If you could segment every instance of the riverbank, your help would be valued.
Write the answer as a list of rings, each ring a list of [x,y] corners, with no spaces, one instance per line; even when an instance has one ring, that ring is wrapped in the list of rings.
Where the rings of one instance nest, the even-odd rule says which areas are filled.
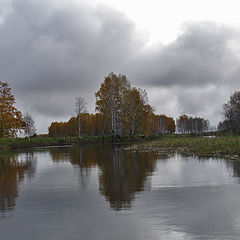
[[[240,136],[211,136],[213,137],[201,136],[168,135],[161,138],[155,141],[137,144],[132,145],[127,149],[142,151],[154,151],[159,153],[170,152],[178,152],[189,155],[193,154],[197,156],[204,157],[224,157],[234,159],[240,159]]]
[[[33,137],[29,140],[28,138],[0,138],[0,151],[9,150],[20,149],[37,147],[54,146],[75,145],[79,144],[79,139],[76,137]],[[80,142],[80,143],[85,144],[99,143],[102,141],[102,137],[83,137]]]
[[[163,136],[151,137],[135,137],[132,142],[128,137],[124,137],[121,142],[126,144],[133,143],[130,147],[126,148],[132,150],[145,151],[153,151],[162,153],[165,152],[179,152],[183,154],[193,154],[197,156],[209,157],[210,156],[219,157],[236,158],[240,158],[240,136],[204,136],[182,135],[161,135]],[[79,145],[79,139],[76,137],[33,137],[30,142],[28,138],[4,138],[0,139],[0,151],[7,151],[17,149],[23,149],[37,147],[54,146],[75,145]],[[80,144],[99,144],[103,143],[103,139],[102,136],[96,136],[92,137],[84,137],[80,139]],[[111,143],[112,139],[110,135],[106,137],[104,137],[104,143]]]
[[[112,141],[112,137],[110,136],[105,136],[104,138],[101,136],[81,137],[80,142],[78,137],[51,137],[43,136],[45,137],[36,136],[38,137],[33,137],[29,140],[28,138],[0,138],[0,151],[4,151],[18,149],[23,149],[36,147],[55,146],[73,145],[84,144],[92,144],[111,143]],[[127,143],[131,142],[132,139],[134,143],[135,142],[141,142],[150,141],[158,139],[158,137],[144,137],[138,136],[140,137],[136,137],[133,139],[128,138],[130,137],[123,137],[121,141],[118,142],[121,143]]]

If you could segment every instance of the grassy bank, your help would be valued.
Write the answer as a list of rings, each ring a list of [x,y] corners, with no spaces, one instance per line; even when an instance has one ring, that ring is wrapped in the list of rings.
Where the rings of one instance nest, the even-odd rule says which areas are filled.
[[[25,148],[36,147],[54,145],[61,145],[65,144],[65,142],[63,138],[59,138],[41,137],[34,137],[36,138],[31,138],[30,142],[28,138],[0,138],[0,149],[1,151],[6,150],[16,149]],[[73,142],[70,139],[66,141],[66,144]]]
[[[190,136],[183,136],[172,135],[168,136],[164,136],[160,139],[155,141],[132,145],[130,148],[142,151],[154,151],[158,152],[171,151],[176,151],[186,154],[194,154],[198,156],[222,156],[232,158],[240,158],[240,136],[222,136],[212,137]]]
[[[36,147],[53,146],[71,145],[75,145],[79,144],[79,140],[78,137],[34,137],[30,139],[30,142],[28,138],[0,138],[0,151],[10,150],[15,149],[20,149]],[[82,137],[80,140],[80,144],[94,144],[103,143],[103,139],[102,136],[93,136],[89,137]],[[137,142],[150,141],[157,138],[149,137],[140,137],[140,136],[133,139],[134,142]],[[112,137],[110,136],[105,136],[104,139],[104,143],[111,143],[112,141]],[[122,140],[123,143],[128,143],[131,141],[128,137],[124,137]]]
[[[79,139],[76,137],[65,137],[67,138],[61,137],[34,137],[29,140],[28,138],[0,138],[0,149],[1,151],[6,150],[16,149],[27,148],[35,147],[52,146],[72,145],[79,144]],[[81,139],[81,143],[84,144],[98,143],[102,141],[102,137],[84,137]]]
[[[1,151],[6,150],[16,149],[29,148],[36,147],[53,146],[74,145],[75,145],[79,144],[79,140],[78,137],[34,137],[29,140],[28,138],[0,138],[0,149]],[[80,139],[80,144],[91,144],[102,143],[103,139],[99,136],[96,136],[92,137],[84,137]],[[111,137],[105,137],[104,140],[107,144],[107,142],[111,142]]]

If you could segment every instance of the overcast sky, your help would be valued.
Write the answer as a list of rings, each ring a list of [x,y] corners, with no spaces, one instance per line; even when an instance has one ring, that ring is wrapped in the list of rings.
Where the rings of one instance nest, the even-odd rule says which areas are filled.
[[[176,118],[181,114],[186,114],[208,118],[215,125],[221,118],[222,106],[233,92],[239,90],[240,58],[240,22],[238,1],[224,0],[219,1],[215,0],[170,0],[166,1],[156,0],[87,0],[0,0],[0,80],[9,83],[16,98],[17,106],[22,112],[30,112],[36,121],[39,133],[46,132],[51,121],[67,121],[73,113],[75,96],[83,96],[87,100],[89,112],[94,112],[95,102],[95,93],[106,75],[110,72],[125,74],[133,85],[147,90],[150,102],[156,109],[156,113],[163,114]]]

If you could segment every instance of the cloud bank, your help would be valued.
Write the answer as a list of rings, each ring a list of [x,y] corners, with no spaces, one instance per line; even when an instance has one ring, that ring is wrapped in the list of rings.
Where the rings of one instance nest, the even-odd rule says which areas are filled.
[[[66,120],[73,112],[73,104],[75,96],[82,96],[86,98],[90,112],[94,111],[95,98],[94,94],[98,89],[105,76],[110,72],[122,73],[127,75],[132,84],[144,88],[148,91],[150,102],[156,108],[158,113],[165,113],[173,117],[183,113],[203,116],[215,122],[220,119],[221,106],[227,100],[231,93],[239,88],[240,58],[239,30],[211,22],[203,22],[187,23],[183,26],[181,34],[172,42],[167,45],[160,44],[149,47],[147,40],[147,34],[137,31],[135,24],[122,13],[105,5],[94,7],[70,4],[66,1],[28,0],[0,0],[0,80],[9,82],[21,111],[30,111],[38,124],[38,130],[46,132],[48,124],[54,120]]]

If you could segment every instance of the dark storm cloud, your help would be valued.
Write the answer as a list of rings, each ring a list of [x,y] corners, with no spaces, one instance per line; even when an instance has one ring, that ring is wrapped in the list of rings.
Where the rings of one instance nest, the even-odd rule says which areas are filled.
[[[213,84],[226,83],[229,79],[228,78],[233,73],[228,70],[240,62],[229,45],[232,39],[237,34],[232,29],[217,25],[213,23],[204,22],[202,23],[188,24],[185,28],[183,33],[173,42],[163,48],[158,49],[156,48],[154,53],[148,57],[147,61],[142,60],[141,67],[144,71],[141,78],[142,82],[148,79],[147,84],[151,84],[157,86],[185,86],[189,87],[194,86],[201,86]]]
[[[110,71],[116,71],[120,72],[124,70],[124,65],[127,60],[133,53],[141,41],[137,41],[134,25],[122,14],[106,7],[102,6],[95,9],[87,8],[83,6],[76,9],[70,7],[62,9],[46,1],[18,0],[12,2],[12,10],[8,15],[4,22],[0,27],[0,50],[1,54],[0,61],[0,71],[1,79],[10,82],[17,96],[27,102],[31,101],[32,108],[42,114],[63,115],[69,112],[69,107],[73,99],[77,95],[86,95],[86,91],[92,92],[90,94],[94,96],[94,92],[106,74]]]
[[[5,67],[4,71],[9,75],[13,74],[18,75],[13,77],[18,84],[24,90],[47,90],[51,92],[54,88],[62,89],[63,87],[72,88],[77,87],[79,83],[79,79],[86,79],[84,83],[86,87],[91,83],[87,80],[92,76],[96,77],[98,73],[102,71],[103,64],[111,66],[122,59],[128,53],[132,54],[127,44],[132,42],[131,30],[132,25],[117,13],[99,8],[94,11],[90,9],[78,9],[78,11],[71,9],[58,9],[45,1],[38,2],[34,1],[18,0],[13,7],[13,12],[10,14],[1,28],[1,51],[6,58],[1,59]],[[50,7],[52,11],[46,9]],[[117,16],[113,18],[114,13]],[[66,81],[70,81],[69,85]],[[119,21],[122,19],[126,21]],[[27,85],[22,83],[28,83]]]
[[[158,112],[165,110],[172,116],[185,112],[194,114],[209,113],[211,117],[238,85],[238,76],[240,71],[238,54],[236,50],[238,46],[239,32],[228,27],[206,22],[187,24],[176,40],[165,46],[146,46],[147,41],[144,34],[137,32],[134,24],[122,13],[103,5],[94,8],[87,6],[73,6],[66,1],[28,0],[0,0],[1,9],[0,14],[0,79],[9,82],[13,90],[20,108],[24,111],[32,111],[41,121],[44,117],[53,119],[68,118],[73,112],[73,102],[76,95],[84,96],[89,103],[90,111],[94,109],[94,92],[98,89],[106,74],[113,72],[126,74],[135,85],[143,87],[149,90],[155,88],[155,93],[151,99],[153,103],[157,103]],[[165,97],[169,96],[169,100],[161,101],[161,96],[156,93],[159,89]],[[214,94],[216,96],[210,111],[208,102]],[[169,107],[160,105],[167,102]]]

